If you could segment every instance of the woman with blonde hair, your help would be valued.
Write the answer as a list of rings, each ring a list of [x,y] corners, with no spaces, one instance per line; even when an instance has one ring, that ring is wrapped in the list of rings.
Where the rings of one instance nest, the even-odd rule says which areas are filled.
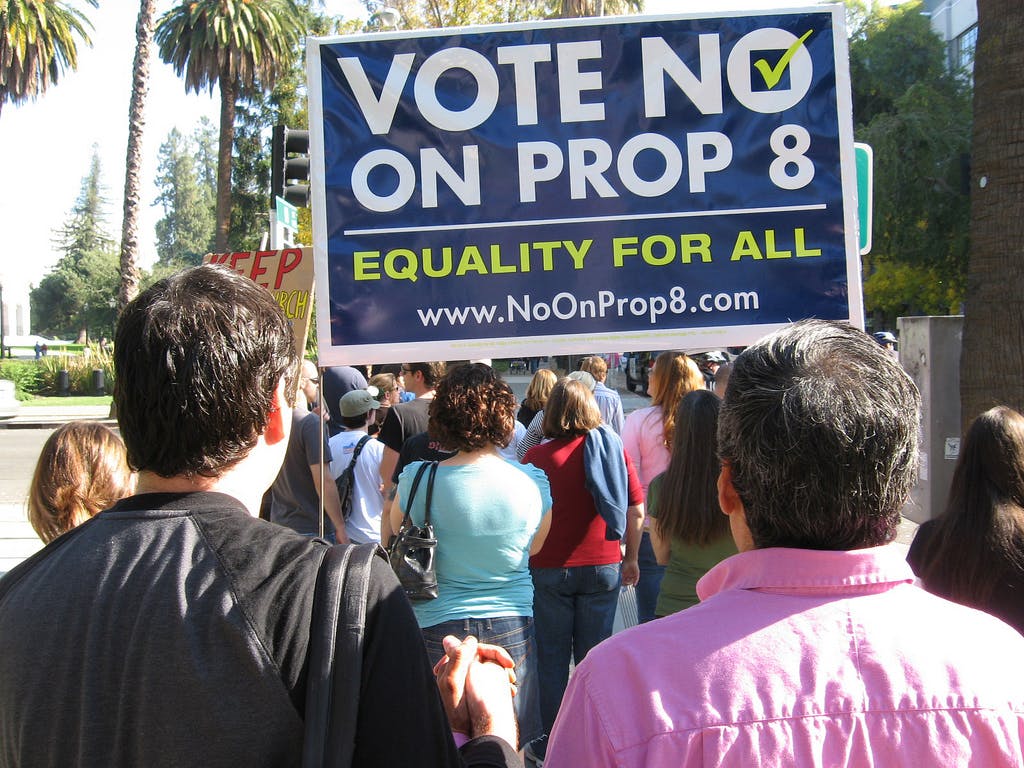
[[[517,415],[517,419],[525,427],[529,427],[531,421],[538,412],[544,409],[547,400],[557,381],[557,375],[549,369],[539,369],[532,378],[528,387],[524,398],[520,405]]]
[[[942,515],[921,525],[909,550],[908,561],[928,591],[959,603],[985,611],[1003,620],[1024,634],[1024,416],[1012,408],[1001,406],[989,410],[977,417],[971,425],[963,442],[951,486],[948,504]]]
[[[28,520],[43,542],[47,543],[84,522],[133,492],[135,481],[127,462],[125,446],[121,439],[107,427],[96,422],[77,421],[65,424],[53,432],[43,446],[30,486],[28,502]]]
[[[676,410],[683,397],[693,391],[705,388],[705,380],[696,362],[682,351],[664,351],[656,359],[649,379],[649,389],[652,399],[652,405],[629,414],[624,423],[622,440],[627,453],[633,461],[646,495],[651,479],[668,469],[675,430]],[[646,529],[639,548],[640,580],[636,588],[638,620],[642,623],[653,619],[664,567],[658,565],[648,533]],[[714,451],[714,443],[707,450]]]

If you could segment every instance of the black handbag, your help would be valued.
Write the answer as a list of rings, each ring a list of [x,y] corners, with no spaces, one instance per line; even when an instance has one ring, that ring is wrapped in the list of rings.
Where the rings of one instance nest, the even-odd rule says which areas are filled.
[[[370,568],[374,556],[385,554],[376,543],[360,545],[338,545],[327,549],[319,570],[314,591],[308,660],[302,768],[349,768],[355,748],[363,654],[363,635],[365,626]]]
[[[431,508],[433,487],[438,462],[423,462],[415,475],[408,499],[404,500],[405,513],[398,533],[393,537],[389,547],[389,561],[408,599],[413,602],[424,602],[438,598],[438,587],[435,566],[435,558],[437,542],[431,523]],[[429,466],[426,494],[424,525],[415,525],[410,518],[410,512],[421,478]]]

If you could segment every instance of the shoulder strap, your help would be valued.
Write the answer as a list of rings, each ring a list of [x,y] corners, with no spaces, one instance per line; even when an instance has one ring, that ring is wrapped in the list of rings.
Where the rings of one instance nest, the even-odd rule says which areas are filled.
[[[427,468],[433,463],[436,468],[436,462],[422,462],[413,480],[408,499],[403,500],[404,514],[400,528],[404,528],[411,523],[410,514],[411,506],[422,477]],[[428,494],[428,503],[427,514],[429,517],[429,504],[430,498]]]
[[[371,435],[364,435],[357,443],[354,450],[353,455],[348,466],[347,470],[353,470],[360,454],[365,444],[371,439]]]
[[[437,460],[430,462],[430,473],[428,478],[425,505],[425,525],[430,525],[431,519],[432,499],[435,477],[438,466]]]
[[[341,545],[328,548],[318,573],[314,595],[309,645],[303,757],[302,768],[349,768],[354,753],[361,678],[367,595],[371,561],[379,551],[378,544],[372,543],[363,545]]]

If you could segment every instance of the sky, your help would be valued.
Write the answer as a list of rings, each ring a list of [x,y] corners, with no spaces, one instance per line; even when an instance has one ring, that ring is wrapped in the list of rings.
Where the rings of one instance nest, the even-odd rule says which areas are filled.
[[[98,146],[107,207],[108,232],[120,241],[128,114],[138,4],[124,0],[103,3],[95,10],[76,0],[66,0],[85,9],[93,24],[92,47],[79,46],[79,69],[66,74],[39,99],[19,106],[5,104],[0,116],[0,226],[9,244],[0,260],[0,276],[8,305],[38,282],[60,258],[53,245],[54,232],[62,226],[77,197],[89,168],[93,144]],[[219,93],[186,94],[183,81],[153,51],[150,87],[145,113],[147,129],[143,140],[142,207],[140,213],[140,262],[148,268],[155,260],[154,225],[163,212],[153,204],[157,194],[154,184],[158,149],[173,127],[189,135],[203,115],[218,124]],[[787,3],[774,0],[646,0],[646,13],[696,12],[797,6],[806,3]],[[327,12],[347,18],[366,18],[366,12],[359,0],[327,0]],[[157,3],[158,16],[175,4],[170,0]],[[13,317],[8,313],[8,332],[14,332]]]

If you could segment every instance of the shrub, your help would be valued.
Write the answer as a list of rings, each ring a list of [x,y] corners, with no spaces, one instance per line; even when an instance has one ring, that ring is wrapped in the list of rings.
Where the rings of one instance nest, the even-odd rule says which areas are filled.
[[[43,369],[34,361],[10,360],[0,361],[0,379],[12,380],[15,385],[15,395],[18,400],[28,400],[40,392],[44,386]]]
[[[93,395],[92,376],[95,369],[103,369],[105,379],[104,386],[108,395],[112,390],[114,380],[113,361],[110,354],[95,352],[88,357],[82,356],[48,356],[40,359],[39,363],[42,374],[42,392],[53,395],[60,394],[59,385],[59,372],[66,369],[69,374],[70,394]]]

